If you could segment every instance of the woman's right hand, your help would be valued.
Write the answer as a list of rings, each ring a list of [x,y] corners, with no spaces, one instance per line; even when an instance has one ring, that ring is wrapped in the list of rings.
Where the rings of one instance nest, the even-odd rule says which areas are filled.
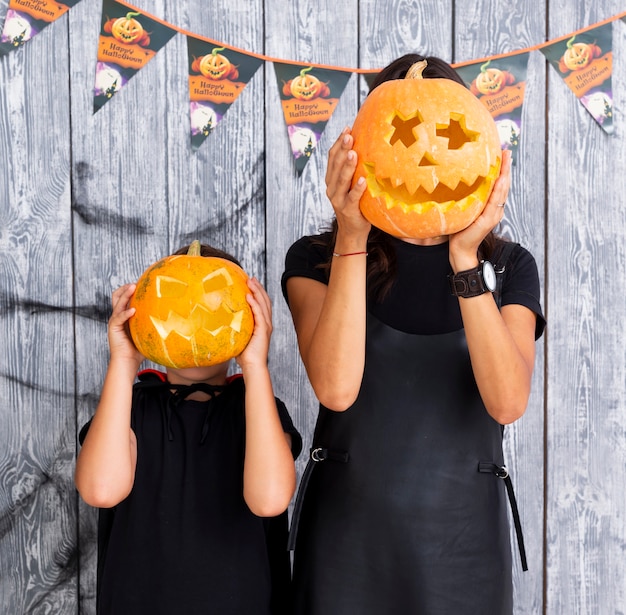
[[[371,226],[361,212],[359,206],[359,201],[366,188],[366,180],[362,177],[352,186],[353,179],[357,164],[357,156],[353,148],[353,138],[347,126],[329,151],[327,171],[325,179],[327,188],[326,193],[333,207],[337,220],[339,232],[344,233],[351,237],[367,239]]]
[[[116,359],[129,360],[139,365],[145,358],[136,348],[129,333],[127,323],[130,318],[134,315],[136,309],[128,307],[129,302],[136,288],[136,284],[126,284],[116,289],[112,295],[112,301],[113,309],[108,325],[108,336],[110,349],[111,359]]]

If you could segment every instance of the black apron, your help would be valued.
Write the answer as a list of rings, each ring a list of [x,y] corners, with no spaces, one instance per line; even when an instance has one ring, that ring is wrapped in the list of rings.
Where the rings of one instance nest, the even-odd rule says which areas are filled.
[[[312,459],[307,466],[294,512],[295,536],[294,582],[296,615],[504,615],[512,613],[512,569],[505,483],[503,479],[502,427],[488,415],[476,387],[463,330],[441,335],[412,335],[391,328],[368,315],[366,364],[360,394],[353,406],[344,412],[333,412],[321,406],[314,436]]]

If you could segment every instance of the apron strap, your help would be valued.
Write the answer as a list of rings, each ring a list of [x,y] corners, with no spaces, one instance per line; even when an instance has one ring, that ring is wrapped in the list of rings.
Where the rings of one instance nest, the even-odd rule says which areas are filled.
[[[522,530],[520,517],[514,492],[511,478],[506,467],[490,462],[479,462],[478,471],[484,473],[491,473],[503,480],[504,480],[510,504],[516,533],[522,568],[524,571],[528,571],[527,561]]]
[[[341,451],[333,450],[322,447],[317,447],[310,450],[310,456],[301,479],[296,498],[293,511],[290,531],[289,532],[287,548],[290,552],[294,550],[297,537],[297,533],[306,489],[314,468],[317,463],[328,460],[343,463],[347,463],[350,455],[345,451]]]

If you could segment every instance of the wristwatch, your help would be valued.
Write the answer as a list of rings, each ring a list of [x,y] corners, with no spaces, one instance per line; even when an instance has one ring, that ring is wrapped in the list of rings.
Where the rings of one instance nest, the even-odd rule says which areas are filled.
[[[486,292],[493,292],[496,288],[496,274],[493,266],[489,261],[483,260],[475,268],[453,274],[449,274],[448,277],[452,294],[458,297],[469,298],[481,295]]]

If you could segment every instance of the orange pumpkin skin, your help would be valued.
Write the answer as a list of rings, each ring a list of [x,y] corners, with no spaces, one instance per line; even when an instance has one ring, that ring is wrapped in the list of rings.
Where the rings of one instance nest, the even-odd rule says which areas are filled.
[[[111,28],[112,35],[118,40],[127,44],[134,43],[139,43],[144,35],[144,30],[140,22],[133,18],[129,14],[125,17],[121,17],[115,20],[112,25]]]
[[[402,238],[431,238],[455,233],[469,226],[482,212],[500,171],[502,153],[497,127],[485,106],[467,89],[452,80],[408,78],[383,82],[369,94],[357,115],[352,130],[358,161],[352,185],[362,176],[366,179],[367,187],[360,201],[361,211],[371,224],[394,236]]]
[[[135,346],[147,359],[164,366],[177,368],[204,367],[225,362],[241,353],[251,338],[254,326],[254,317],[245,296],[249,293],[246,273],[233,262],[221,258],[186,255],[167,256],[149,267],[140,278],[129,306],[137,310],[129,320],[129,330]]]

